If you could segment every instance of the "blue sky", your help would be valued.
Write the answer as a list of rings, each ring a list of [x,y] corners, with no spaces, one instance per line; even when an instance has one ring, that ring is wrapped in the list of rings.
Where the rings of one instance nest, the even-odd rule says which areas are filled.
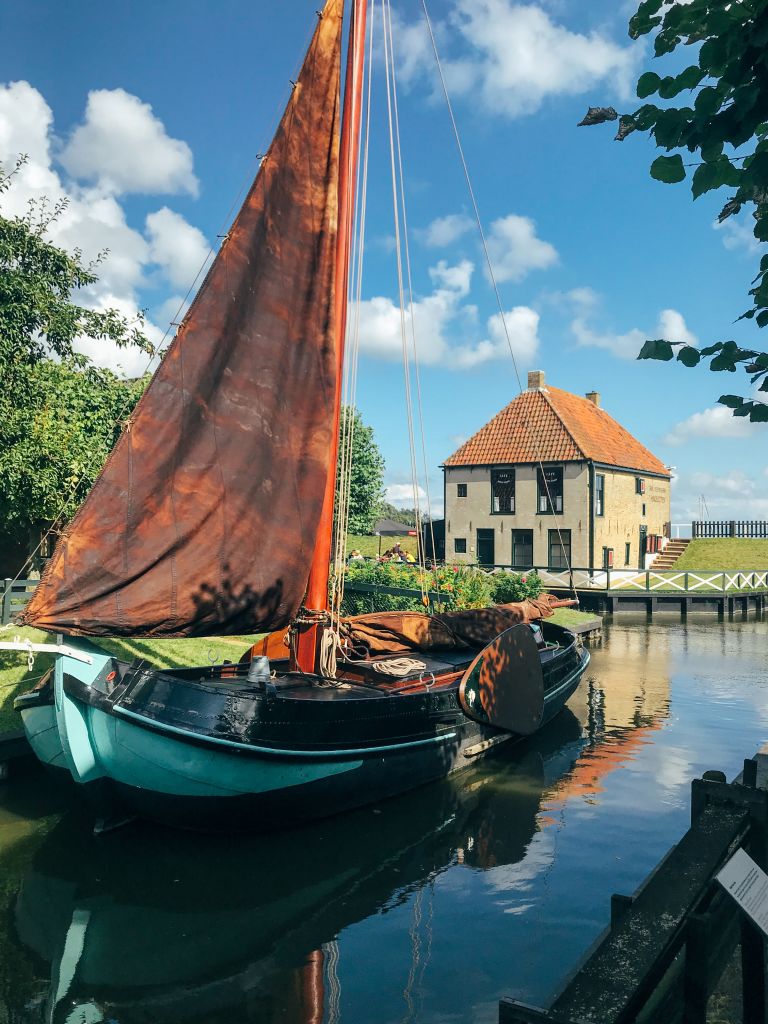
[[[743,378],[633,360],[645,336],[670,336],[705,344],[730,337],[759,345],[762,339],[752,325],[732,323],[747,304],[747,288],[759,258],[746,223],[717,230],[712,226],[724,197],[705,196],[693,204],[687,185],[663,186],[648,177],[654,147],[642,136],[614,144],[611,128],[576,128],[588,104],[633,109],[633,82],[650,61],[647,41],[631,42],[625,31],[631,8],[597,0],[589,5],[561,0],[431,0],[430,8],[455,105],[455,110],[521,373],[544,368],[549,383],[574,392],[601,391],[604,407],[676,471],[672,519],[689,523],[702,493],[712,517],[766,518],[768,503],[764,426],[751,426],[715,406],[719,393],[744,390]],[[21,207],[30,195],[69,193],[72,206],[55,231],[62,244],[112,252],[90,301],[147,309],[155,338],[160,340],[244,184],[255,173],[255,155],[266,149],[313,27],[317,0],[284,3],[114,0],[108,8],[34,0],[0,12],[0,162],[26,151],[31,159],[3,208]],[[517,382],[499,325],[445,108],[438,96],[418,0],[393,2],[403,154],[430,485],[437,513],[443,496],[439,462],[517,394]],[[397,290],[386,128],[380,80],[375,91],[361,339],[362,351],[358,404],[384,452],[391,495],[410,505],[409,456],[395,303]],[[117,356],[129,373],[144,368],[138,355]]]

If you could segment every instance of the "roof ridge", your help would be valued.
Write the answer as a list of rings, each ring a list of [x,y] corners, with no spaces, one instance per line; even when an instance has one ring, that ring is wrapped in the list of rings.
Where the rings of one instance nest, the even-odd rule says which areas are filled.
[[[547,403],[560,423],[576,449],[582,456],[585,460],[589,458],[584,451],[583,446],[578,442],[565,422],[562,416],[549,398],[546,389],[541,389],[541,392]],[[554,390],[562,391],[563,389],[554,388]]]

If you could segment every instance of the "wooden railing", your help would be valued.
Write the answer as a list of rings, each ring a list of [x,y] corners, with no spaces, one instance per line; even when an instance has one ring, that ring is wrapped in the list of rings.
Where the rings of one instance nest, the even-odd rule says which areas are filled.
[[[696,594],[716,592],[720,593],[737,592],[768,592],[768,569],[739,571],[735,570],[656,570],[650,569],[643,571],[608,569],[595,570],[576,568],[569,570],[554,570],[542,567],[537,570],[546,588],[654,593],[659,591]]]
[[[4,625],[9,623],[14,615],[21,611],[31,598],[38,581],[34,579],[27,579],[13,580],[7,578],[0,581],[0,624]]]
[[[768,521],[738,521],[734,520],[720,521],[692,521],[692,539],[717,538],[768,538]]]

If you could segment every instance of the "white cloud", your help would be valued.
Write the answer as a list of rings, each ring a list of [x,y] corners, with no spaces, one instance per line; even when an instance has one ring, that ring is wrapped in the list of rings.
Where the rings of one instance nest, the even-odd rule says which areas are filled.
[[[518,306],[504,313],[504,317],[497,313],[488,319],[489,339],[481,341],[476,346],[456,346],[453,355],[457,368],[469,368],[491,360],[508,357],[511,348],[517,362],[526,365],[531,365],[537,355],[539,342],[538,333],[539,314],[528,307]]]
[[[414,492],[412,484],[393,484],[387,486],[385,490],[386,500],[390,503],[399,507],[414,507]],[[417,485],[417,490],[420,507],[424,508],[424,503],[426,500],[426,491],[421,485]]]
[[[660,338],[693,346],[698,345],[698,339],[688,328],[681,313],[672,309],[665,309],[660,312],[653,332],[638,328],[633,328],[624,333],[601,331],[593,327],[589,320],[594,310],[596,295],[589,289],[575,289],[570,295],[580,313],[571,323],[571,330],[580,346],[604,348],[620,358],[635,360],[647,338]]]
[[[418,238],[428,247],[441,248],[449,245],[456,241],[471,229],[473,222],[466,214],[451,214],[433,220],[426,228],[416,233]]]
[[[663,309],[659,315],[657,330],[660,338],[673,342],[679,342],[695,348],[698,344],[698,339],[688,328],[682,315],[674,309]]]
[[[752,475],[737,469],[722,473],[702,472],[682,473],[676,482],[673,492],[674,519],[682,523],[701,518],[701,507],[700,500],[703,495],[705,503],[704,517],[716,520],[723,519],[765,518],[768,513],[768,491],[763,480],[755,480]]]
[[[722,405],[718,405],[694,414],[674,426],[664,438],[665,444],[678,445],[694,440],[717,437],[732,438],[743,438],[753,436],[759,429],[759,425],[750,423],[746,417],[735,417],[730,409]]]
[[[487,322],[488,337],[468,343],[457,343],[452,340],[458,329],[476,331],[476,307],[462,302],[469,294],[474,267],[470,261],[465,260],[454,266],[441,261],[429,271],[436,289],[430,294],[413,302],[413,324],[419,361],[425,365],[439,365],[448,369],[467,369],[495,359],[508,357],[509,347],[500,314],[490,317]],[[363,301],[360,306],[360,346],[363,353],[385,359],[399,359],[402,355],[402,333],[404,328],[409,353],[412,345],[411,311],[407,309],[402,319],[399,307],[388,297],[377,296]],[[510,342],[517,358],[528,362],[534,358],[538,348],[538,313],[523,305],[504,313]]]
[[[537,237],[534,222],[528,217],[511,214],[492,222],[487,239],[488,250],[495,278],[498,282],[521,281],[531,270],[548,268],[558,261],[558,251],[549,243]]]
[[[161,266],[165,272],[171,284],[187,290],[193,283],[212,252],[203,234],[195,227],[189,224],[183,217],[167,208],[167,206],[146,217],[146,229],[149,240],[151,261]]]
[[[722,240],[724,247],[729,250],[741,250],[748,253],[753,254],[761,250],[762,244],[754,237],[754,221],[751,216],[743,215],[739,217],[731,216],[721,223],[716,220],[712,225],[714,229],[721,232]]]
[[[178,286],[187,287],[197,271],[205,242],[200,232],[166,207],[149,216],[147,226],[148,238],[128,224],[125,211],[115,193],[126,189],[126,180],[109,180],[101,174],[105,161],[98,162],[97,186],[84,185],[78,178],[61,176],[54,163],[53,113],[42,95],[26,81],[0,85],[0,162],[8,169],[22,152],[30,157],[14,179],[11,189],[0,197],[4,215],[24,214],[29,200],[39,203],[45,198],[52,204],[66,194],[70,199],[66,211],[48,228],[48,237],[56,244],[70,250],[81,249],[86,264],[108,249],[106,259],[95,268],[99,281],[78,293],[78,302],[93,309],[115,308],[132,321],[142,304],[140,295],[154,267],[161,266],[165,277]],[[195,183],[188,146],[168,138],[162,125],[140,101],[117,89],[129,106],[138,110],[137,122],[146,128],[145,141],[158,143],[159,152],[139,155],[153,166],[144,181],[158,180],[162,191],[184,179],[190,187]],[[148,357],[138,349],[119,349],[111,343],[82,340],[76,346],[100,364],[133,375],[145,371]],[[161,314],[162,331],[148,319],[143,330],[156,345],[162,340],[169,317],[175,318],[182,299],[164,296],[154,301]],[[174,152],[183,154],[174,171],[172,157]],[[164,178],[157,173],[163,159],[167,164]],[[85,127],[93,124],[91,101]],[[108,131],[101,139],[106,144],[110,140]],[[71,171],[77,162],[66,164]],[[165,305],[174,307],[168,314]]]
[[[61,164],[73,178],[98,182],[101,187],[115,193],[169,193],[186,192],[197,195],[198,183],[193,171],[193,160],[190,148],[186,143],[168,136],[164,125],[154,114],[151,106],[120,88],[112,90],[94,90],[89,93],[84,123],[76,128],[60,156]]]
[[[572,32],[558,23],[539,5],[508,0],[453,0],[449,19],[458,30],[463,46],[452,54],[443,43],[442,25],[436,25],[442,56],[442,63],[449,90],[454,96],[468,95],[490,112],[508,117],[515,117],[536,112],[546,99],[553,96],[580,94],[598,84],[615,89],[621,98],[628,98],[642,52],[641,46],[619,46],[597,30],[585,33]],[[412,80],[432,65],[429,40],[423,29],[412,26],[399,26],[397,48],[405,81]]]
[[[648,335],[647,333],[636,328],[622,334],[598,331],[592,328],[583,317],[576,317],[571,324],[571,329],[577,341],[578,345],[582,346],[603,348],[624,359],[635,359]]]

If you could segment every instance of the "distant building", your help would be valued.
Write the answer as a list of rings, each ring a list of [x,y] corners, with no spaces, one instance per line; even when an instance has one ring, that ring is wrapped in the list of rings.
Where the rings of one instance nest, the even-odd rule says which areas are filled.
[[[582,397],[546,385],[542,370],[528,374],[528,388],[444,461],[445,509],[445,559],[449,561],[504,565],[524,570],[536,566],[553,568],[645,568],[649,556],[662,549],[670,518],[670,474],[668,468],[602,408],[597,391]]]

